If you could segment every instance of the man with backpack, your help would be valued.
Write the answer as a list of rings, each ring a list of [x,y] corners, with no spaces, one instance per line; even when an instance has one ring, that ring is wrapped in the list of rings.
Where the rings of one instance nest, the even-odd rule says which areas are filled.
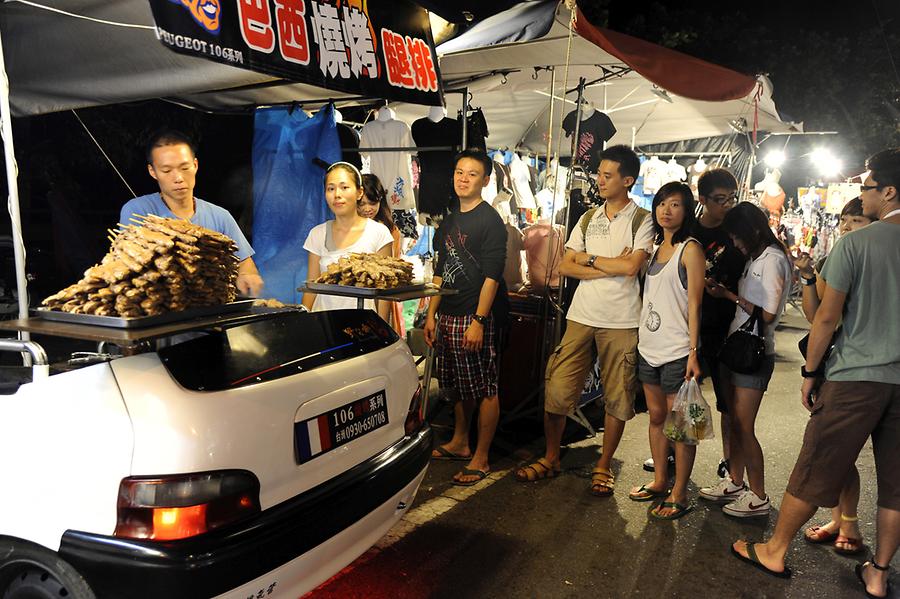
[[[560,471],[560,447],[567,415],[573,413],[587,374],[594,362],[594,347],[599,358],[606,412],[604,426],[603,452],[592,473],[591,492],[605,498],[614,494],[615,478],[610,469],[612,458],[624,432],[625,422],[633,417],[636,389],[636,353],[641,305],[639,274],[652,249],[654,234],[648,211],[641,209],[627,194],[639,175],[640,163],[636,154],[627,146],[617,145],[602,151],[597,177],[599,191],[605,202],[602,206],[588,210],[571,233],[560,269],[562,275],[579,279],[580,283],[568,311],[566,331],[561,341],[549,358],[545,378],[545,456],[516,471],[516,479],[523,482],[555,477]]]

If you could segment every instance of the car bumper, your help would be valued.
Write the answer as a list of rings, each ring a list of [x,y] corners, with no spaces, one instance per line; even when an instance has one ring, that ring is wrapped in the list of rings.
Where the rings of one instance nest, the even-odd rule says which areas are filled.
[[[358,524],[379,514],[381,522],[369,523],[376,528],[394,523],[406,506],[390,505],[400,495],[416,488],[427,465],[432,444],[432,431],[426,427],[338,477],[237,524],[190,539],[160,542],[119,538],[70,530],[63,534],[59,554],[83,575],[99,597],[144,597],[191,598],[217,596],[256,581],[269,581],[267,575],[295,562],[300,557]],[[277,587],[278,595],[296,584],[281,584],[274,577],[262,589],[265,597]]]

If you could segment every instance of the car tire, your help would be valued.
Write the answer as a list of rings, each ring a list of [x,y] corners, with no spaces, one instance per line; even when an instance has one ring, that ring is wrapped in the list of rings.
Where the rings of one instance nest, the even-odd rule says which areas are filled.
[[[27,541],[0,536],[0,599],[47,599],[63,597],[70,599],[96,599],[95,594],[85,580],[72,566],[53,551]]]

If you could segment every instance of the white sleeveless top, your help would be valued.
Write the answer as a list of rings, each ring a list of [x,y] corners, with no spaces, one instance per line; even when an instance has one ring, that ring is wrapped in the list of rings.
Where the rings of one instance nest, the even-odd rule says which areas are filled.
[[[658,367],[686,356],[690,351],[690,337],[688,323],[688,292],[679,275],[679,266],[685,246],[693,237],[678,244],[673,254],[659,272],[646,275],[643,297],[643,304],[639,329],[638,351],[645,361],[653,367]],[[653,264],[658,248],[649,262]]]

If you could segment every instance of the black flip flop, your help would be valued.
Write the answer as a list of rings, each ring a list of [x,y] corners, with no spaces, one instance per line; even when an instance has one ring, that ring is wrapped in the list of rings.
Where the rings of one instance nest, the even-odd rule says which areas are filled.
[[[472,481],[460,481],[453,479],[453,484],[459,486],[472,486],[482,481],[491,472],[475,469],[464,468],[460,474],[464,476],[477,476],[478,478]]]
[[[440,455],[436,456],[432,455],[431,460],[448,461],[467,461],[471,460],[472,456],[465,456],[450,451],[441,446],[437,446],[434,451],[435,451]]]
[[[883,599],[891,596],[891,585],[889,579],[886,588],[886,594],[883,596],[879,596],[868,592],[864,578],[862,573],[865,566],[867,564],[871,565],[877,569],[883,570],[884,569],[873,562],[874,561],[869,561],[862,564],[857,564],[855,568],[856,575],[863,587],[863,590],[867,597],[871,599]],[[888,570],[890,568],[883,568]]]
[[[740,560],[749,564],[774,577],[785,579],[790,578],[792,574],[790,568],[785,567],[784,571],[778,572],[770,569],[761,563],[759,560],[754,547],[755,543],[746,542],[748,557],[741,554],[731,546],[731,553]]]

